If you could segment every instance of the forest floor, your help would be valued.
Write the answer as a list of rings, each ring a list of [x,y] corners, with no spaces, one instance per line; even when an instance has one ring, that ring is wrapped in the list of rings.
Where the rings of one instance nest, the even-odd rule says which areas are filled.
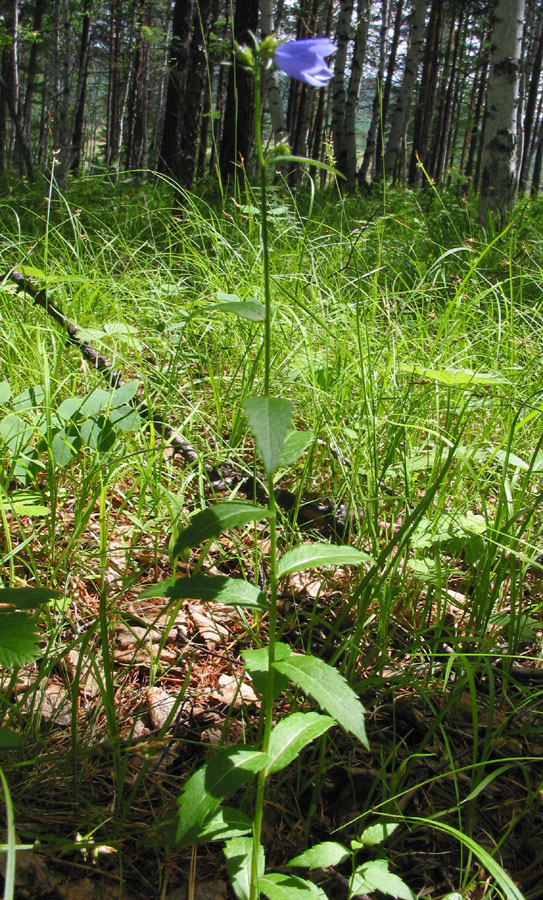
[[[277,193],[273,257],[277,304],[275,323],[277,382],[295,404],[297,424],[315,435],[306,457],[279,477],[294,507],[281,513],[281,549],[300,541],[352,542],[375,560],[388,544],[393,547],[362,596],[357,590],[370,568],[337,567],[291,574],[280,582],[280,639],[300,652],[310,652],[343,670],[365,706],[369,751],[336,727],[270,782],[262,837],[268,865],[277,871],[308,846],[327,840],[355,841],[369,824],[390,820],[399,825],[383,847],[362,847],[356,862],[385,857],[419,898],[469,900],[541,897],[543,802],[543,564],[540,335],[543,250],[538,206],[522,209],[504,235],[488,235],[473,225],[468,204],[397,194],[383,202],[325,196],[312,211],[293,195]],[[254,473],[254,451],[240,403],[260,377],[257,327],[209,313],[219,290],[252,297],[260,291],[259,224],[249,206],[191,201],[173,217],[162,191],[127,180],[100,188],[83,180],[65,198],[50,194],[46,205],[28,187],[16,186],[1,198],[3,220],[0,371],[8,386],[1,422],[2,586],[51,586],[61,594],[39,613],[40,655],[34,664],[3,672],[3,723],[21,736],[19,746],[0,757],[13,802],[18,850],[15,897],[19,900],[191,900],[233,898],[220,841],[180,849],[175,843],[176,801],[186,780],[218,746],[259,742],[261,698],[243,670],[242,651],[266,643],[267,618],[248,610],[163,597],[157,585],[195,570],[265,584],[270,543],[266,524],[230,531],[182,559],[172,560],[172,541],[194,511],[242,491],[236,475],[227,491],[210,478],[210,466],[226,475]],[[24,272],[79,329],[80,341],[105,353],[127,385],[142,379],[144,402],[197,452],[193,462],[144,417],[113,429],[112,390],[66,335],[9,277],[12,267]],[[350,862],[312,873],[331,900],[349,897]],[[277,701],[277,719],[309,704],[292,688]],[[68,429],[67,399],[79,398],[77,441]],[[250,788],[237,794],[234,805],[251,810]],[[393,543],[412,516],[408,539]],[[432,483],[440,488],[425,506]]]

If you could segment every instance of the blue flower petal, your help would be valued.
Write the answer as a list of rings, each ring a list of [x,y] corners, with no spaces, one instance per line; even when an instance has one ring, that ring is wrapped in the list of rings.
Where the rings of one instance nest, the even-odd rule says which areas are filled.
[[[274,54],[274,61],[277,67],[288,75],[312,86],[319,87],[325,86],[332,77],[333,73],[325,62],[325,57],[332,55],[337,49],[336,45],[328,38],[308,38],[281,44],[277,47]]]

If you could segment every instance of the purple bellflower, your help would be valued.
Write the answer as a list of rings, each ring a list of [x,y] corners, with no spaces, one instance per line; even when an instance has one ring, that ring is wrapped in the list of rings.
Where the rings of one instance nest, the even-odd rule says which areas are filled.
[[[329,38],[307,38],[280,44],[275,50],[273,57],[276,66],[288,75],[314,87],[324,87],[332,77],[333,73],[325,62],[325,57],[330,56],[338,50],[336,46]]]

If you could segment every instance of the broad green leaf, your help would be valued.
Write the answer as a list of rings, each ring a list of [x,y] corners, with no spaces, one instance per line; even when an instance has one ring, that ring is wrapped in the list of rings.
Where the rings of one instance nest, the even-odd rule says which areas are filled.
[[[2,726],[0,729],[0,751],[14,749],[21,747],[22,743],[22,739],[19,734],[6,727]]]
[[[2,381],[0,384],[0,404],[6,403],[9,399],[11,395],[11,389],[8,381]]]
[[[251,831],[252,827],[252,821],[241,811],[237,809],[229,807],[220,807],[217,811],[202,827],[200,831],[200,839],[204,841],[226,840],[232,838],[244,835]]]
[[[141,379],[134,379],[115,389],[110,399],[110,404],[111,408],[114,408],[126,405],[134,398],[142,384]]]
[[[402,879],[389,871],[388,866],[388,860],[373,860],[357,868],[352,876],[349,896],[370,893],[376,890],[402,900],[416,900],[414,893]]]
[[[25,613],[0,610],[0,665],[6,667],[20,667],[33,661],[40,653],[37,643],[37,637],[34,617],[30,616]]]
[[[347,848],[338,842],[325,841],[312,847],[289,861],[287,865],[306,867],[312,870],[318,868],[327,868],[331,866],[336,866],[348,858],[350,854]]]
[[[282,468],[292,465],[305,451],[314,441],[315,437],[312,431],[302,431],[292,430],[287,433],[278,461],[278,467]]]
[[[70,420],[74,415],[78,414],[84,401],[84,398],[78,397],[67,397],[60,405],[57,410],[57,415],[64,420]]]
[[[310,544],[303,544],[284,554],[278,561],[278,577],[282,577],[297,571],[327,565],[350,565],[357,566],[371,559],[368,554],[347,545],[332,545],[321,542]]]
[[[80,448],[82,442],[80,435],[68,435],[64,429],[61,429],[54,437],[51,445],[51,449],[54,461],[57,466],[63,467],[68,464]]]
[[[118,429],[124,431],[137,431],[141,426],[141,418],[137,410],[128,405],[121,405],[112,409],[110,415],[110,422]]]
[[[268,606],[265,593],[258,588],[246,581],[225,576],[217,576],[198,575],[188,578],[172,578],[143,592],[140,596],[145,597],[165,596],[174,599],[197,599],[206,602],[213,602],[252,609],[266,610]]]
[[[263,696],[266,694],[268,683],[268,647],[263,647],[256,650],[242,650],[242,656],[244,660],[246,670],[251,677],[256,691]],[[274,699],[281,694],[288,684],[288,676],[283,676],[276,672],[274,680]],[[280,642],[276,642],[275,647],[275,660],[278,661],[288,658],[292,652],[290,646]]]
[[[12,403],[14,411],[19,413],[28,409],[34,409],[42,405],[45,396],[44,391],[41,385],[36,385],[27,389],[14,397]]]
[[[235,746],[216,753],[214,757],[187,780],[178,801],[178,816],[177,843],[190,844],[202,840],[202,827],[215,812],[223,799],[233,793],[255,774],[267,765],[269,759],[266,754],[244,746]]]
[[[360,849],[365,846],[375,846],[384,842],[398,827],[398,823],[377,823],[365,829],[359,837],[359,839],[351,841],[351,846],[353,850]]]
[[[400,368],[404,371],[424,377],[439,382],[448,386],[455,386],[462,387],[476,385],[507,384],[507,379],[495,373],[486,373],[478,372],[465,368],[458,369],[449,367],[442,369],[436,369],[414,364],[402,364]]]
[[[237,501],[227,501],[207,508],[194,515],[188,527],[178,537],[172,552],[172,556],[177,556],[184,550],[198,545],[211,538],[217,537],[222,533],[232,528],[242,526],[252,521],[259,521],[269,517],[269,512],[265,508]]]
[[[344,730],[355,735],[365,747],[369,747],[365,731],[364,718],[364,708],[355,693],[341,674],[333,667],[316,657],[293,654],[286,659],[274,663],[274,669],[287,677],[313,698],[323,709],[339,723]]]
[[[253,851],[253,837],[238,837],[227,841],[224,847],[224,851],[226,859],[226,866],[234,892],[238,900],[250,900]],[[260,844],[258,853],[257,872],[259,877],[264,876],[265,862],[264,849]]]
[[[14,454],[20,452],[21,448],[25,446],[31,441],[35,430],[33,426],[27,423],[17,415],[13,413],[9,413],[0,422],[0,439],[4,441],[10,451]]]
[[[325,716],[315,712],[294,713],[281,720],[273,729],[271,733],[268,751],[270,762],[266,769],[267,775],[278,771],[289,765],[300,753],[303,748],[325,732],[335,724],[335,720],[329,716]]]
[[[21,610],[32,609],[36,608],[56,598],[60,598],[62,594],[58,591],[50,588],[6,588],[0,590],[0,604],[11,604],[16,608]]]
[[[255,439],[256,445],[265,470],[268,475],[272,475],[278,464],[286,435],[291,428],[293,409],[291,401],[285,399],[268,397],[250,397],[245,400],[244,407],[251,431]]]
[[[211,308],[212,311],[221,312],[230,312],[248,320],[256,322],[261,322],[265,321],[266,315],[266,310],[264,305],[259,301],[255,299],[248,299],[246,300],[233,300],[225,301],[214,304]]]
[[[110,393],[104,389],[98,388],[86,397],[85,397],[80,407],[80,414],[83,416],[95,416],[103,410],[108,407],[110,399]]]
[[[258,883],[259,890],[270,900],[327,900],[326,895],[323,890],[313,883],[300,878],[296,876],[276,873],[270,873],[259,878]]]

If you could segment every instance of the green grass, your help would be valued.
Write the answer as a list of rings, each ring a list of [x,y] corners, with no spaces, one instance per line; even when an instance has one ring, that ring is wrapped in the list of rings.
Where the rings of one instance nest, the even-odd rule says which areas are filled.
[[[342,199],[334,189],[310,199],[277,186],[272,196],[271,255],[274,296],[274,394],[294,401],[296,424],[317,437],[307,454],[279,482],[299,496],[347,506],[346,540],[368,551],[378,563],[365,572],[326,576],[317,590],[299,582],[287,586],[283,638],[337,663],[366,700],[371,758],[335,734],[277,784],[278,810],[268,812],[278,829],[302,821],[306,834],[344,826],[352,837],[379,813],[407,821],[390,842],[390,857],[416,890],[433,878],[436,898],[448,888],[438,866],[410,877],[410,853],[422,851],[414,819],[422,815],[436,852],[450,854],[449,888],[470,899],[486,876],[469,841],[494,854],[513,877],[532,861],[513,848],[540,825],[538,783],[541,779],[537,681],[520,680],[515,665],[538,666],[542,624],[543,377],[541,367],[541,284],[543,256],[541,203],[520,207],[504,234],[488,236],[477,226],[471,203],[431,192]],[[0,547],[2,586],[41,585],[59,589],[67,600],[48,606],[42,616],[43,655],[24,692],[4,696],[3,719],[24,736],[24,752],[2,764],[11,792],[20,841],[50,840],[51,852],[68,854],[77,832],[96,844],[115,844],[129,885],[134,881],[143,827],[163,819],[202,746],[189,732],[181,763],[156,786],[148,775],[156,745],[139,773],[130,770],[144,685],[182,688],[181,703],[205,704],[207,689],[199,661],[192,681],[188,664],[163,663],[144,637],[124,662],[111,664],[115,627],[123,622],[134,628],[138,593],[168,571],[168,542],[207,499],[204,465],[233,464],[250,475],[254,456],[241,404],[263,384],[260,325],[211,310],[218,290],[261,299],[261,256],[255,195],[239,203],[187,196],[184,207],[172,210],[169,187],[160,181],[88,179],[73,183],[63,197],[51,185],[17,186],[0,199],[2,266],[0,372],[12,390],[0,416],[16,413],[27,426],[26,438],[3,445],[0,491],[6,523]],[[25,267],[68,318],[84,329],[127,380],[141,376],[146,399],[201,455],[201,465],[183,466],[166,451],[161,432],[138,423],[127,431],[108,425],[114,401],[102,408],[99,429],[61,466],[55,440],[63,421],[58,411],[64,401],[107,387],[45,313],[10,285],[9,269]],[[50,677],[68,683],[73,700],[87,671],[93,672],[104,707],[71,705],[71,736],[51,720],[40,726],[40,706]],[[243,533],[212,547],[210,560],[220,569],[258,580],[266,533]],[[222,664],[232,666],[265,626],[247,615],[234,621],[235,641],[222,643]],[[143,876],[164,888],[178,873],[157,827],[151,834],[157,861]],[[256,727],[251,711],[232,707],[221,724],[224,739],[234,727],[250,737]],[[282,520],[282,547],[294,544],[298,526],[286,513]],[[46,512],[28,513],[15,504],[23,487]],[[511,816],[495,814],[495,785],[511,800]],[[69,677],[61,661],[70,647],[79,661]],[[18,407],[13,398],[34,385],[43,390]],[[537,897],[537,884],[519,882],[527,897]],[[106,740],[110,766],[95,758]],[[166,727],[154,742],[175,744]],[[317,522],[303,539],[322,538]],[[452,836],[453,827],[466,836],[464,846]],[[343,791],[343,811],[331,799]],[[301,848],[293,844],[278,865]]]

